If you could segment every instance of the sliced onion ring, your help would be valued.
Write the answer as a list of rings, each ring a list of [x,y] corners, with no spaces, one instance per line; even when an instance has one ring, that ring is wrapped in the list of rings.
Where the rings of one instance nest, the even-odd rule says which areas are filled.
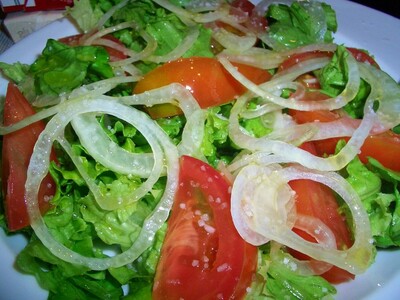
[[[71,101],[63,106],[63,113],[55,115],[48,123],[45,129],[40,135],[34,149],[28,169],[27,180],[25,187],[28,212],[33,230],[45,246],[56,256],[71,263],[86,266],[93,270],[102,270],[112,267],[122,266],[134,260],[151,245],[156,231],[161,227],[168,217],[172,204],[174,195],[178,185],[177,180],[179,170],[178,153],[176,148],[170,141],[162,130],[146,115],[133,108],[122,104],[116,101],[111,101],[104,99],[89,99],[85,101]],[[85,257],[69,249],[54,239],[45,224],[38,207],[38,192],[41,181],[48,172],[49,164],[49,155],[54,141],[63,135],[64,128],[76,115],[94,112],[112,114],[142,129],[144,136],[156,139],[164,151],[164,158],[168,174],[166,189],[158,205],[145,221],[138,237],[128,250],[112,257],[100,258]]]

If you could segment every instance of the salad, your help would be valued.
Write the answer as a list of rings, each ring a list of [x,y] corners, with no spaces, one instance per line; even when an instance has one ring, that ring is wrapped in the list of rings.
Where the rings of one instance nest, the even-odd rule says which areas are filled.
[[[391,248],[399,245],[398,164],[396,157],[399,145],[397,132],[399,87],[364,50],[333,44],[337,25],[335,13],[329,5],[318,2],[296,2],[276,5],[262,2],[255,6],[245,0],[231,3],[180,1],[101,1],[95,4],[81,0],[68,13],[82,29],[83,34],[48,42],[40,57],[31,65],[1,63],[1,69],[10,79],[3,110],[3,171],[4,207],[1,224],[7,233],[24,232],[30,241],[15,263],[22,272],[34,275],[41,286],[49,291],[49,298],[107,299],[239,298],[281,298],[318,299],[336,294],[334,284],[354,279],[373,263],[377,248]]]

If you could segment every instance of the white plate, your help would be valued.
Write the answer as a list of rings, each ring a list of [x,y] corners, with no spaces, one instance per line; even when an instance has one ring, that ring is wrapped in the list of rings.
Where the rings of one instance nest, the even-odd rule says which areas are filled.
[[[399,82],[400,76],[400,61],[399,57],[400,49],[400,20],[379,12],[348,1],[340,0],[326,0],[337,12],[339,31],[335,36],[336,42],[355,47],[367,49],[373,54],[383,70],[387,72]],[[400,293],[400,250],[398,251],[380,251],[374,264],[365,274],[358,276],[354,282],[339,285],[337,299],[396,299]],[[15,269],[13,265],[16,254],[21,250],[25,242],[21,236],[7,237],[0,229],[0,299],[11,299],[16,300],[29,299],[33,300],[46,299],[48,293],[40,289],[33,277],[20,274]],[[65,19],[53,23],[30,35],[5,52],[0,57],[0,61],[10,63],[18,61],[31,64],[37,54],[43,49],[48,38],[57,38],[73,34],[77,32],[73,25]],[[6,87],[6,81],[0,77],[0,95],[4,95]]]

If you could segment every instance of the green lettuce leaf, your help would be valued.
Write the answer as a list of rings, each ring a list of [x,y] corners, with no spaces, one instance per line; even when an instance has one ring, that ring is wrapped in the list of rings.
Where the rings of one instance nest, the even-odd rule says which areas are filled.
[[[0,62],[0,69],[3,73],[6,76],[15,83],[18,84],[24,81],[28,73],[29,69],[29,65],[18,62],[17,62],[13,64],[9,64],[2,62]]]
[[[75,88],[87,83],[114,76],[113,72],[109,63],[109,55],[103,47],[91,46],[83,46],[71,47],[50,38],[47,43],[45,48],[40,56],[30,67],[29,72],[33,75],[35,82],[36,94],[58,95],[64,92],[68,92]]]
[[[291,299],[295,300],[306,299],[333,299],[333,295],[336,294],[336,289],[330,283],[320,276],[304,276],[296,272],[296,267],[295,263],[290,255],[281,250],[274,250],[274,255],[272,260],[270,252],[270,243],[259,248],[259,263],[257,272],[259,279],[255,281],[251,287],[250,292],[246,299],[255,299],[259,300],[274,299]]]
[[[92,29],[94,29],[103,14],[102,10],[97,6],[92,6],[90,0],[74,0],[74,6],[66,6],[66,12],[76,21],[78,26],[82,29],[83,32],[88,32]]]
[[[344,46],[338,46],[329,64],[327,65],[319,71],[315,72],[315,74],[320,82],[321,88],[325,93],[332,97],[339,95],[344,89],[348,80],[348,68],[345,60],[349,53]],[[354,99],[344,106],[344,110],[353,118],[362,118],[365,101],[370,92],[370,86],[365,80],[361,79],[359,91],[358,92]]]
[[[337,31],[336,15],[334,10],[327,4],[314,1],[309,2],[307,1],[299,2],[295,1],[290,6],[282,4],[273,4],[269,6],[266,16],[269,23],[269,37],[271,41],[271,47],[276,50],[290,49],[309,44],[316,43],[328,43],[333,41],[332,33]]]
[[[370,222],[372,235],[374,239],[376,247],[382,248],[386,248],[394,246],[400,246],[400,196],[398,188],[398,184],[400,180],[400,174],[384,167],[375,159],[369,158],[368,164],[364,165],[357,157],[348,164],[344,175],[347,180],[359,195],[363,205],[367,212]]]

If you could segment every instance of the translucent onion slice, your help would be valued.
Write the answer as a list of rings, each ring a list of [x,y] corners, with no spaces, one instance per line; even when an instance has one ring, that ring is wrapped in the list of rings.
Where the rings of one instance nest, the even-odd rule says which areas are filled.
[[[248,93],[238,98],[231,111],[229,123],[229,133],[230,137],[234,143],[243,148],[253,151],[261,151],[278,154],[284,156],[290,157],[293,161],[298,163],[311,169],[327,171],[332,171],[339,170],[346,166],[358,153],[366,138],[377,123],[377,116],[373,109],[373,103],[374,99],[380,99],[379,90],[372,83],[370,95],[368,96],[364,110],[364,117],[346,145],[340,152],[335,155],[324,158],[318,157],[298,148],[294,145],[278,140],[271,139],[267,136],[259,138],[253,137],[242,128],[239,123],[239,117],[241,112],[245,110],[246,104],[254,94]],[[313,122],[312,126],[318,126],[318,122]],[[234,68],[229,71],[239,73]],[[243,78],[240,73],[238,77]],[[255,89],[260,89],[257,85]]]
[[[229,14],[229,5],[222,5],[213,11],[213,7],[210,7],[210,11],[206,13],[198,13],[192,12],[181,7],[175,5],[168,1],[164,0],[155,0],[153,1],[168,10],[174,13],[183,20],[192,20],[198,23],[207,23],[215,21]]]
[[[283,107],[304,111],[321,110],[329,110],[338,109],[342,107],[352,100],[357,94],[360,83],[360,75],[358,70],[358,66],[354,58],[349,54],[346,59],[348,67],[348,81],[345,88],[339,96],[325,100],[311,101],[289,101],[286,99],[275,95],[267,91],[264,87],[272,86],[275,81],[269,82],[261,86],[256,85],[239,72],[236,67],[231,64],[225,57],[219,57],[219,60],[231,75],[250,91],[257,95]],[[303,64],[297,64],[292,72],[297,75],[293,79],[302,74],[309,72],[309,68],[303,69]],[[315,69],[321,68],[321,64],[316,64]]]
[[[143,178],[148,178],[152,171],[154,163],[153,155],[150,153],[132,153],[120,147],[110,139],[98,122],[95,114],[88,114],[84,115],[80,115],[73,118],[71,123],[82,145],[95,160],[106,167],[115,172],[127,175],[132,175],[139,176]],[[156,162],[162,165],[161,161]]]
[[[173,83],[169,85],[139,94],[118,98],[124,103],[128,105],[141,105],[152,106],[156,104],[167,103],[179,106],[183,112],[186,118],[186,124],[183,130],[181,142],[178,146],[180,155],[187,154],[202,159],[203,157],[200,150],[204,134],[204,124],[206,116],[205,111],[201,109],[198,103],[193,96],[183,85],[177,83]]]
[[[88,99],[84,101],[71,101],[64,105],[62,113],[55,115],[48,123],[45,129],[41,134],[35,146],[28,169],[27,175],[26,190],[27,207],[33,229],[38,237],[49,250],[56,256],[71,263],[85,266],[94,270],[102,270],[112,267],[119,267],[131,262],[150,246],[156,232],[166,220],[170,211],[177,186],[177,181],[179,169],[179,159],[177,150],[163,131],[148,116],[133,108],[122,104],[116,101],[110,101],[106,99]],[[154,139],[161,146],[168,177],[165,191],[158,205],[145,221],[139,236],[128,250],[112,257],[102,258],[92,258],[83,256],[69,249],[54,239],[45,224],[38,207],[37,195],[41,181],[48,172],[49,164],[49,156],[54,140],[62,137],[65,126],[76,116],[85,113],[105,113],[119,117],[142,129],[142,134],[146,137]]]
[[[234,223],[241,236],[248,242],[255,245],[260,245],[272,240],[287,246],[318,260],[326,262],[344,269],[354,274],[360,274],[368,268],[373,259],[373,250],[369,220],[367,215],[357,194],[345,179],[333,172],[319,172],[293,166],[281,169],[275,167],[255,165],[248,165],[241,169],[233,185],[231,198],[232,204],[231,210]],[[306,241],[292,231],[293,224],[287,222],[289,214],[293,214],[293,209],[290,209],[290,204],[294,202],[295,193],[287,188],[286,183],[296,179],[306,179],[316,181],[328,186],[342,197],[350,209],[353,218],[354,232],[354,243],[348,250],[340,250],[330,247],[325,244],[319,244]]]
[[[400,124],[400,85],[385,72],[373,66],[363,63],[359,63],[362,78],[366,80],[371,85],[374,90],[374,96],[369,98],[369,101],[378,101],[379,105],[376,112],[377,116],[379,120],[380,130],[390,129]],[[369,107],[372,107],[371,103]]]
[[[332,268],[332,265],[325,262],[319,261],[313,259],[307,260],[301,260],[295,258],[284,250],[281,249],[283,245],[273,241],[271,241],[271,252],[270,250],[271,259],[274,263],[278,263],[296,273],[303,276],[309,276],[320,275],[328,271]]]
[[[168,53],[164,55],[161,56],[151,55],[146,58],[146,60],[157,63],[164,63],[166,62],[175,60],[183,56],[193,45],[196,41],[198,37],[200,32],[198,26],[194,25],[190,25],[192,26],[188,26],[188,32],[183,41],[174,49]]]
[[[331,249],[337,249],[336,238],[334,234],[330,228],[324,223],[320,219],[310,216],[302,215],[298,214],[296,220],[294,227],[301,230],[305,232],[315,239],[317,243]],[[321,261],[311,259],[309,260],[297,260],[297,265],[302,267],[300,269],[302,275],[320,275],[328,271],[332,268],[332,264]]]
[[[334,44],[313,44],[294,49],[282,51],[274,51],[267,49],[254,47],[240,53],[234,50],[230,49],[225,49],[217,56],[226,57],[229,61],[247,64],[256,67],[266,69],[270,69],[278,67],[282,62],[290,56],[306,52],[319,51],[330,52],[334,52],[338,46]]]
[[[231,49],[240,53],[240,52],[245,51],[249,49],[254,46],[257,40],[256,36],[252,34],[247,34],[242,36],[232,33],[228,31],[223,28],[218,27],[213,29],[213,38],[226,49]]]

